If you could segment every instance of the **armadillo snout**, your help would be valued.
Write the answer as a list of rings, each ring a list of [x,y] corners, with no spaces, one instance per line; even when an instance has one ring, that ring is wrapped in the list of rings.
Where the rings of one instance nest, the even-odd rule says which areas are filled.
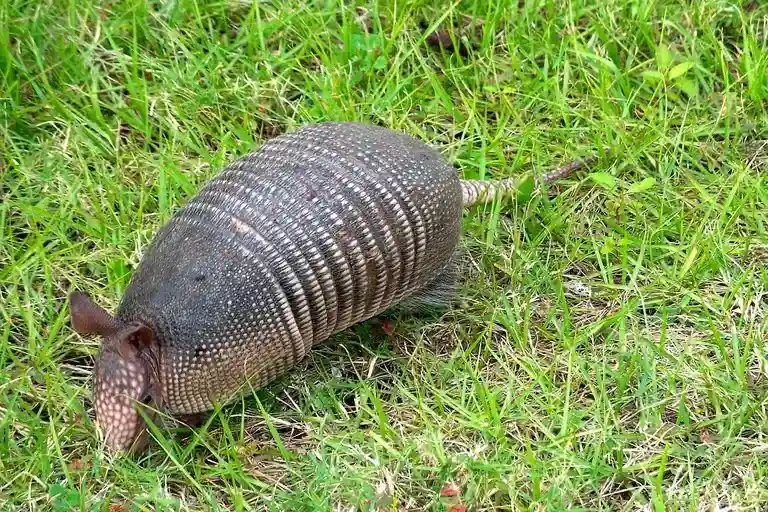
[[[96,366],[94,386],[94,405],[97,424],[106,444],[111,450],[125,452],[143,450],[148,443],[148,435],[145,421],[136,408],[145,405],[150,405],[152,400],[148,392],[150,388],[149,375],[141,361],[127,361],[118,354],[107,351],[101,354]],[[145,414],[151,414],[151,410],[145,409]]]

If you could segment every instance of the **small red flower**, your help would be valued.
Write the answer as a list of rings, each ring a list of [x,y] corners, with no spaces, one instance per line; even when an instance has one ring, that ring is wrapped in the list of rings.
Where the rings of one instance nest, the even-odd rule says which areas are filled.
[[[440,490],[440,495],[444,497],[452,497],[460,495],[460,490],[453,482],[449,482]]]

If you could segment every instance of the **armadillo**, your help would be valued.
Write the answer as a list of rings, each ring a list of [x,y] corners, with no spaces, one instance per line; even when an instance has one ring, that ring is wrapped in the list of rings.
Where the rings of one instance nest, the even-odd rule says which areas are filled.
[[[147,419],[154,421],[160,412],[180,418],[189,418],[231,401],[245,389],[257,390],[277,378],[305,357],[313,346],[352,326],[400,305],[445,292],[458,247],[463,209],[515,188],[518,180],[462,180],[436,149],[412,136],[390,129],[357,122],[326,122],[308,125],[269,140],[259,149],[228,164],[175,213],[154,237],[124,292],[114,317],[81,292],[70,294],[71,325],[78,334],[102,336],[94,367],[93,398],[96,422],[108,448],[118,452],[141,452],[148,444]],[[542,175],[535,183],[552,182],[595,160],[595,155]]]

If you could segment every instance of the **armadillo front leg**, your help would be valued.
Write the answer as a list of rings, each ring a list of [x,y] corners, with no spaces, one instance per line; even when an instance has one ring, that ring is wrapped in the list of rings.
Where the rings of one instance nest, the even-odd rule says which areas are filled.
[[[184,425],[193,428],[200,427],[203,423],[207,413],[194,413],[192,414],[184,414],[178,415],[174,418]]]

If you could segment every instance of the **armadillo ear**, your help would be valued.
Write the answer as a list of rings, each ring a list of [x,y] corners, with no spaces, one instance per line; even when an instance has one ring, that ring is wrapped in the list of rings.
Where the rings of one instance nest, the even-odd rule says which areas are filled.
[[[89,334],[98,334],[103,336],[113,331],[115,327],[115,320],[108,312],[93,302],[87,294],[80,292],[75,292],[69,295],[71,323],[74,330],[79,333],[84,335]]]
[[[117,343],[117,348],[122,358],[131,358],[136,356],[143,350],[150,346],[152,342],[152,332],[151,328],[145,325],[133,323],[120,333],[120,338]]]

